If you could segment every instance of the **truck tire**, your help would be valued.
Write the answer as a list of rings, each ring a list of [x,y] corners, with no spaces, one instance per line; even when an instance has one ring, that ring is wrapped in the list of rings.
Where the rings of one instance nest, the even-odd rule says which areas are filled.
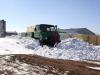
[[[40,46],[44,47],[43,46],[43,40],[41,40],[39,39]]]

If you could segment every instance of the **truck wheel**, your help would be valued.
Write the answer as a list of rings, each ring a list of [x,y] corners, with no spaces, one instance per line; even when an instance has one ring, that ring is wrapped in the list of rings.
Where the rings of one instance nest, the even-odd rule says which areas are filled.
[[[39,40],[40,46],[44,47],[43,46],[43,41],[41,40]]]

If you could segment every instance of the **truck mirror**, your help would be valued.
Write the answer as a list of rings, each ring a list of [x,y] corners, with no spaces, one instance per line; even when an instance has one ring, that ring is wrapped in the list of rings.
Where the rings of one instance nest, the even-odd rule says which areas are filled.
[[[55,25],[55,29],[57,30],[57,25]]]
[[[33,30],[36,31],[36,28]]]

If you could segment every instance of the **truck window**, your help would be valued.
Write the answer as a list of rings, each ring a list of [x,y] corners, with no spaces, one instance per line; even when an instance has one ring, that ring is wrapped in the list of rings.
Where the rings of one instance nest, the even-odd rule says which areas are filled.
[[[54,26],[42,25],[41,27],[40,25],[40,30],[43,31],[56,31],[56,27]]]
[[[39,31],[40,30],[39,26],[36,26],[35,29],[35,31]]]
[[[50,27],[51,32],[52,31],[56,31],[55,27]]]

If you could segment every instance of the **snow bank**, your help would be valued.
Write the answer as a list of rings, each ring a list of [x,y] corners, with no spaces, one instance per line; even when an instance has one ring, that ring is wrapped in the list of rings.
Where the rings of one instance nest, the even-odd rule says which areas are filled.
[[[34,39],[27,37],[29,38],[23,37],[16,36],[12,37],[0,38],[0,53],[1,55],[6,54],[36,54],[42,56],[48,57],[50,58],[61,59],[76,60],[99,60],[100,58],[100,49],[96,48],[95,46],[91,45],[86,42],[83,41],[79,39],[73,38],[71,38],[64,40],[55,47],[54,48],[50,48],[46,46],[42,47],[39,45],[38,41],[37,41]]]
[[[36,54],[44,56],[51,58],[63,59],[74,60],[99,60],[100,58],[100,50],[99,50],[92,45],[89,45],[88,43],[78,39],[74,38],[68,38],[70,39],[62,40],[62,42],[57,45],[58,46],[54,48],[50,48],[46,46],[42,47],[44,48],[40,47],[36,49],[35,50],[35,54]]]
[[[5,38],[0,38],[0,55],[11,54],[32,54],[33,50],[31,49],[26,48],[26,45],[29,40],[25,39],[27,40],[22,39],[24,38],[22,38],[18,39],[20,38],[13,38],[7,37]],[[31,47],[30,43],[28,43],[29,44],[27,46],[30,45]],[[34,46],[35,48],[36,43]],[[26,41],[27,41],[26,43],[25,41]],[[21,40],[22,40],[22,41],[21,42]],[[35,44],[35,41],[34,42]],[[31,42],[31,44],[32,44],[32,43]],[[23,40],[24,40],[24,41],[23,41]]]
[[[62,51],[62,49],[65,50],[65,54],[64,52],[65,56],[64,54],[65,57],[70,57],[67,59],[71,58],[72,59],[85,60],[92,60],[99,59],[100,55],[100,50],[96,48],[95,47],[95,46],[88,44],[90,43],[85,42],[82,40],[75,38],[68,38],[70,39],[62,40],[62,42],[58,44],[57,48],[61,49]],[[69,56],[66,56],[67,55]]]

